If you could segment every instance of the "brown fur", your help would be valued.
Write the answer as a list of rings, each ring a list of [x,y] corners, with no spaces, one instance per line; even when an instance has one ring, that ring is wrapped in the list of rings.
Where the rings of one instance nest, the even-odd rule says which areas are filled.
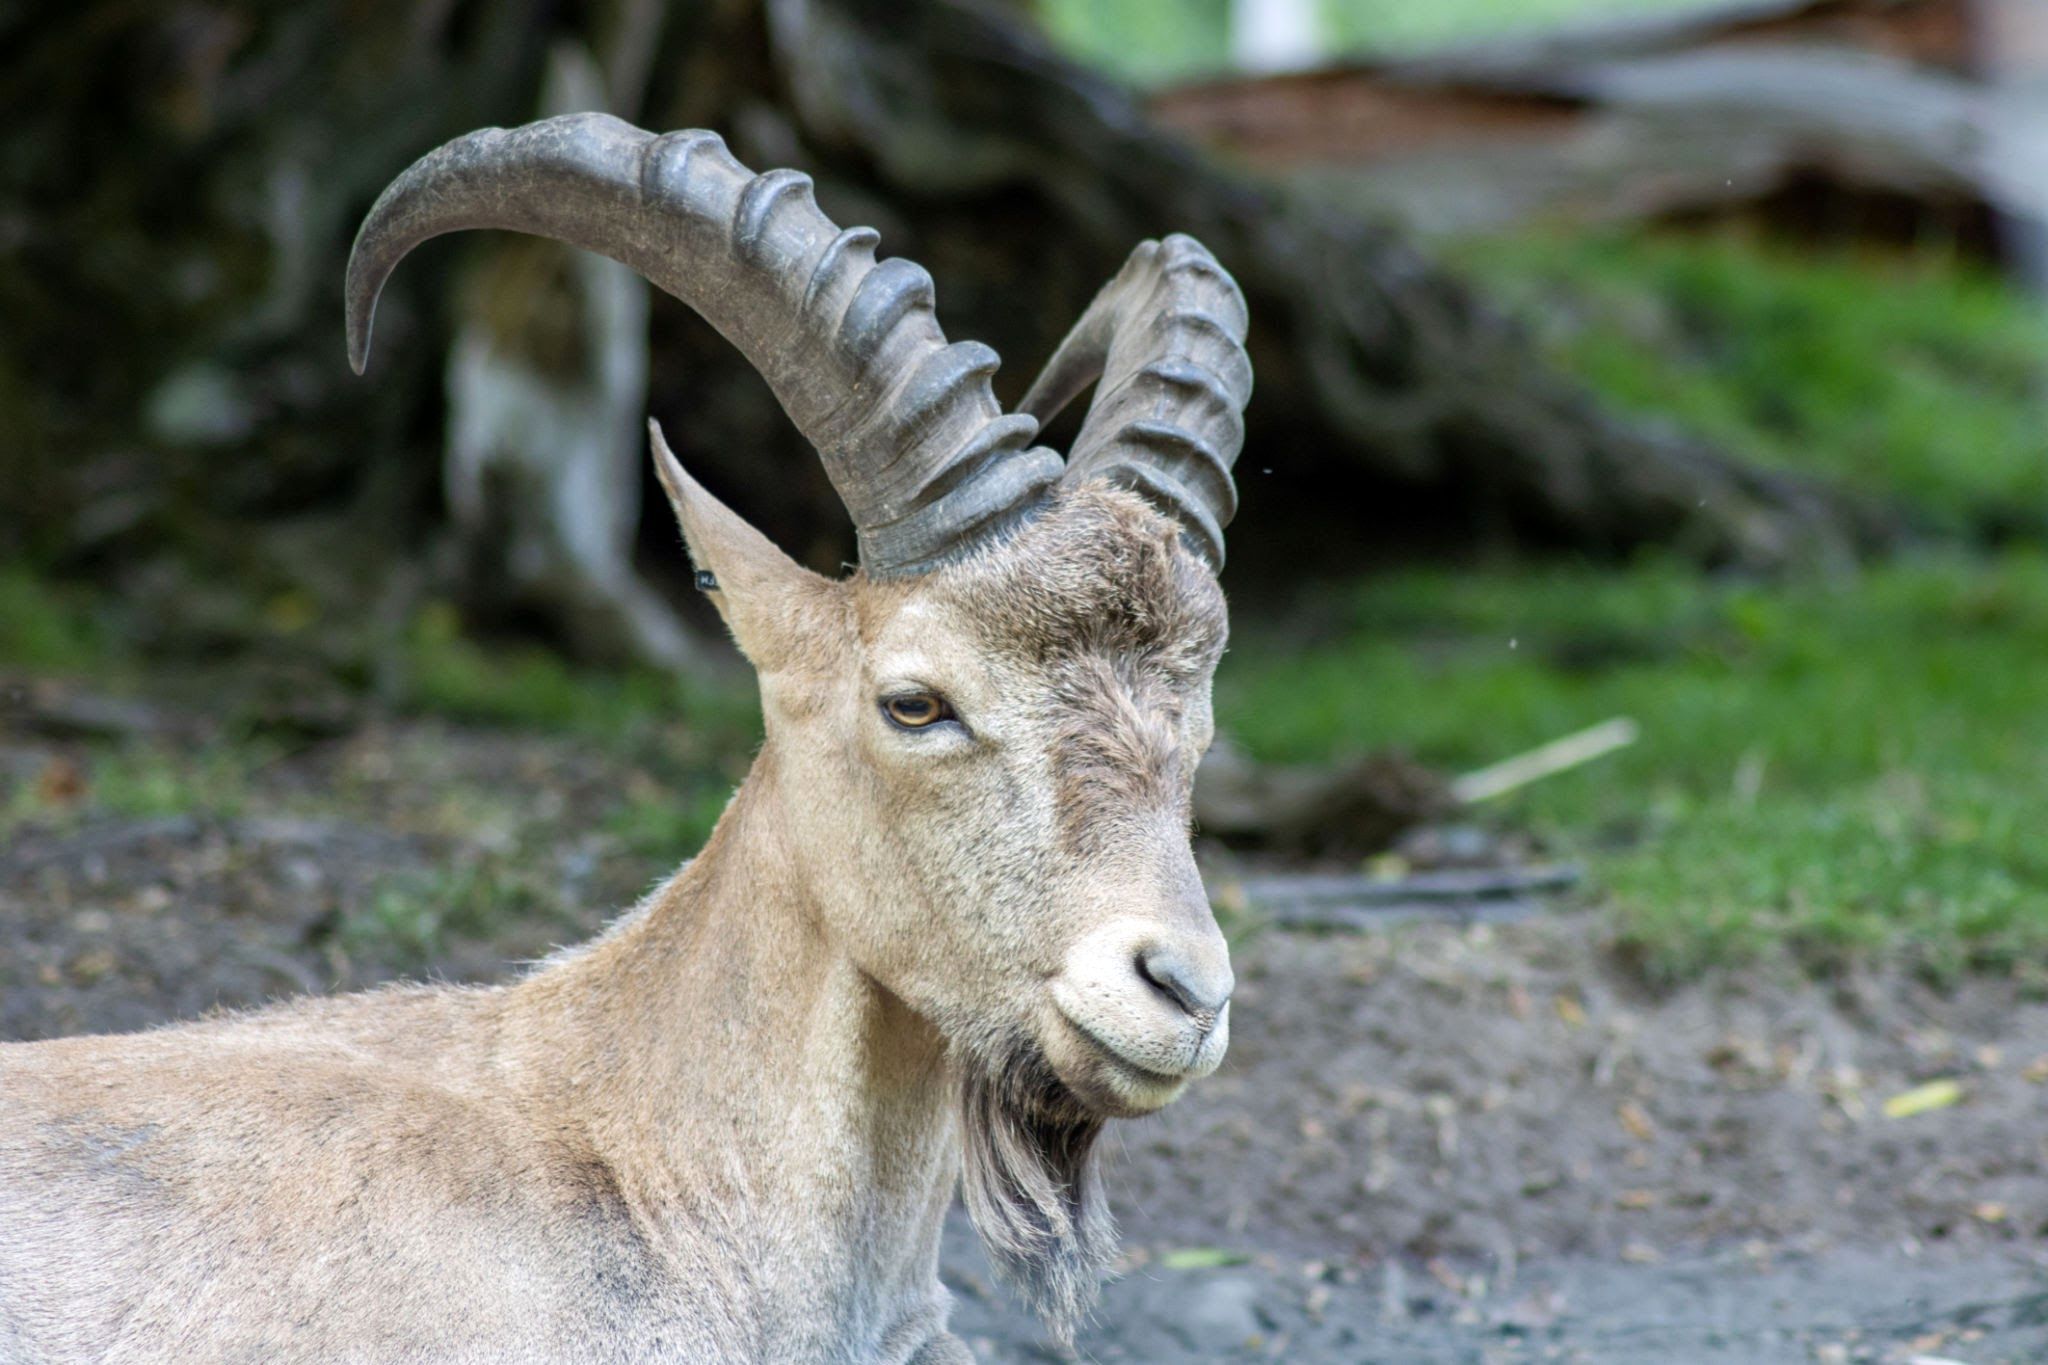
[[[1135,966],[1150,952],[1174,952],[1211,994],[1228,993],[1228,964],[1187,851],[1186,789],[1209,734],[1208,678],[1223,644],[1222,596],[1167,523],[1131,496],[1095,486],[1069,491],[1002,543],[920,580],[828,582],[797,567],[684,475],[663,452],[660,464],[697,564],[717,575],[716,601],[760,675],[768,741],[701,854],[605,936],[497,989],[414,988],[311,1001],[139,1035],[0,1047],[0,1360],[598,1360],[959,1362],[935,1268],[942,1215],[963,1169],[969,1207],[996,1263],[1061,1330],[1083,1313],[1114,1244],[1091,1162],[1105,1120],[1158,1107],[1219,1060],[1228,1026],[1166,1000]],[[909,735],[882,720],[877,698],[909,685],[944,692],[964,725]]]

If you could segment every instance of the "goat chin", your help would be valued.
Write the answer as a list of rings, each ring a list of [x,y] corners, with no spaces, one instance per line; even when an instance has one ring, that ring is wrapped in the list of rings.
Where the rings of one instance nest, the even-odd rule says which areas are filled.
[[[1116,1230],[1098,1184],[1096,1146],[1105,1122],[1063,1083],[1036,1044],[1019,1040],[1004,1047],[992,1061],[969,1065],[962,1086],[963,1192],[966,1206],[997,1275],[1031,1304],[1057,1339],[1070,1345],[1074,1330],[1095,1302],[1101,1282],[1117,1250]]]

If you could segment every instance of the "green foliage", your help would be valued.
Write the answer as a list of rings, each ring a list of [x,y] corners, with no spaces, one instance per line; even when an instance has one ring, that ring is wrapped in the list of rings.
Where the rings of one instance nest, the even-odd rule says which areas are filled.
[[[21,566],[0,566],[0,666],[51,672],[71,672],[86,668],[102,657],[106,649],[99,630],[80,597],[59,590],[46,579]]]
[[[230,818],[244,814],[250,799],[250,771],[275,756],[274,746],[258,741],[211,745],[195,754],[148,742],[95,745],[79,759],[75,780],[52,782],[34,772],[11,784],[0,781],[0,835],[26,822],[61,830],[95,815],[147,820],[183,815]]]
[[[1407,54],[1456,43],[1478,41],[1578,22],[1595,22],[1629,14],[1681,9],[1696,5],[1698,0],[1431,0],[1320,0],[1318,8],[1327,51],[1332,54]]]
[[[1079,0],[1038,0],[1037,13],[1056,42],[1074,56],[1099,66],[1127,81],[1151,83],[1224,69],[1228,65],[1229,0]]]
[[[1986,563],[1944,558],[1878,568],[1857,579],[1772,586],[1714,581],[1673,563],[1649,562],[1624,573],[1564,567],[1395,575],[1348,593],[1322,641],[1303,647],[1273,630],[1244,629],[1218,683],[1219,722],[1257,755],[1294,761],[1396,745],[1451,769],[1472,768],[1620,714],[1638,720],[1643,736],[1635,747],[1502,800],[1492,815],[1535,826],[1559,846],[1588,857],[1613,898],[1623,937],[1660,976],[1748,958],[1782,942],[1816,965],[1861,948],[1900,948],[1937,969],[2006,964],[2048,949],[2048,858],[2037,832],[2048,825],[2048,555],[2018,549]]]
[[[101,814],[149,819],[196,813],[208,817],[236,817],[245,813],[250,794],[250,771],[277,755],[275,747],[259,740],[213,745],[191,754],[149,744],[123,745],[94,754],[89,766],[88,787],[91,806]]]
[[[536,645],[486,644],[465,633],[453,608],[438,604],[419,613],[407,638],[405,704],[414,711],[478,723],[546,730],[565,730],[613,741],[627,740],[645,728],[687,717],[706,731],[744,736],[759,730],[752,693],[737,686],[729,689],[691,688],[679,680],[648,670],[610,672],[572,667],[560,654]]]
[[[1597,237],[1527,236],[1466,243],[1455,254],[1525,318],[1554,359],[1618,406],[1691,429],[1744,457],[1836,479],[1878,495],[1902,497],[1946,530],[2048,531],[2048,315],[2038,302],[1933,247],[1913,256],[1799,255],[1735,236],[1617,234]]]
[[[631,792],[607,821],[607,832],[634,856],[673,863],[694,854],[708,838],[733,794],[733,784],[708,773],[682,791],[661,787]]]
[[[1231,5],[1221,0],[1037,0],[1037,12],[1053,37],[1068,53],[1136,84],[1150,84],[1215,74],[1230,69]],[[1620,14],[1682,8],[1695,0],[1420,0],[1317,0],[1315,18],[1319,52],[1326,58],[1411,54],[1437,47]]]
[[[394,879],[376,891],[365,909],[349,916],[340,926],[340,939],[344,949],[390,957],[401,963],[423,963],[434,959],[454,937],[487,935],[495,924],[552,909],[552,902],[532,884],[531,876],[507,859],[489,856],[441,870]]]

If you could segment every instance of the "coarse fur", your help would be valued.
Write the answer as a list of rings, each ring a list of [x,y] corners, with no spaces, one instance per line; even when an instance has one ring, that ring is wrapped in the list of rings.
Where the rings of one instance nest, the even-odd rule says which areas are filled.
[[[0,1046],[0,1360],[15,1361],[613,1360],[961,1362],[936,1272],[940,1227],[957,1180],[996,1266],[1063,1332],[1085,1311],[1115,1243],[1092,1164],[1104,1122],[1158,1108],[1219,1062],[1228,1034],[1229,963],[1188,849],[1189,788],[1211,733],[1209,683],[1226,636],[1222,593],[1171,523],[1135,496],[1096,482],[1060,489],[1036,516],[943,569],[914,578],[829,580],[801,569],[692,481],[657,443],[657,460],[697,566],[716,577],[715,601],[760,677],[767,741],[704,850],[605,935],[497,988],[418,987],[312,1000],[133,1035]],[[878,704],[907,690],[944,696],[958,719],[906,732]]]

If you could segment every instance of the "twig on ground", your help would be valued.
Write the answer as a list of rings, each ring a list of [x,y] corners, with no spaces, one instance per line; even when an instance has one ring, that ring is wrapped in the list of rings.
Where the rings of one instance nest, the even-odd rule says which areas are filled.
[[[1618,717],[1563,737],[1516,756],[1454,779],[1451,785],[1451,796],[1461,804],[1469,805],[1503,795],[1541,779],[1575,768],[1635,743],[1640,731],[1634,719]]]

